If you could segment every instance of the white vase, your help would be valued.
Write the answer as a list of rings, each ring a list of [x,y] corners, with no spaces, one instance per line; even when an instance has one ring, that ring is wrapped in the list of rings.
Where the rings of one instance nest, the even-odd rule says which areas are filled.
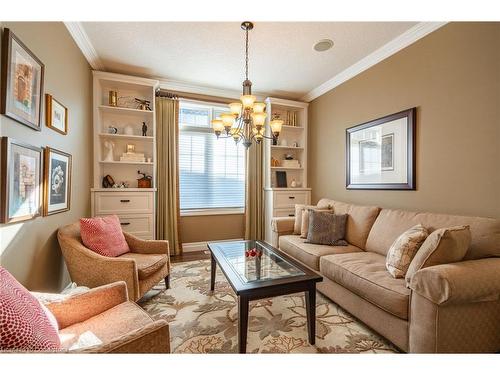
[[[124,134],[127,135],[134,135],[134,130],[132,126],[130,125],[126,125],[124,129]]]

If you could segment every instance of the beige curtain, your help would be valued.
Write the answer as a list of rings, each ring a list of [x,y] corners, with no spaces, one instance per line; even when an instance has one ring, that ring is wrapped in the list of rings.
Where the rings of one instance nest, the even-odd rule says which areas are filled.
[[[264,178],[263,173],[263,144],[256,144],[252,144],[247,152],[246,165],[246,183],[245,216],[245,239],[262,240],[264,235],[264,218],[263,195],[263,182]]]
[[[171,255],[178,255],[182,253],[182,247],[178,229],[178,224],[180,220],[179,200],[178,167],[178,139],[179,135],[178,118],[178,100],[164,97],[156,97],[157,153],[157,239],[169,240],[170,252]]]

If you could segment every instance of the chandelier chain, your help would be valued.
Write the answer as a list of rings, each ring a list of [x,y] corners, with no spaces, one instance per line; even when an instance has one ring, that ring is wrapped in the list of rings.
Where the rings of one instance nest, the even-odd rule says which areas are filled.
[[[246,41],[245,52],[246,56],[245,65],[245,70],[246,80],[248,80],[248,60],[249,62],[248,53],[249,46],[248,39],[248,27],[245,31],[246,37]]]

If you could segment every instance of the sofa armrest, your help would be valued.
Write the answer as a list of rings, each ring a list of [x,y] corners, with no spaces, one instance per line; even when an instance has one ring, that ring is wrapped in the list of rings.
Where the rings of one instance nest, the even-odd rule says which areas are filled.
[[[294,230],[295,217],[273,217],[272,222],[272,230],[280,235],[288,234],[292,234]]]
[[[137,237],[129,233],[124,232],[124,235],[127,242],[131,251],[135,253],[148,254],[165,254],[169,256],[169,242],[165,240],[144,240]]]
[[[410,282],[409,287],[415,292],[438,305],[445,305],[492,301],[500,300],[500,258],[488,258],[484,259],[465,261],[455,263],[445,264],[424,268],[415,273]]]
[[[122,336],[105,344],[74,351],[70,353],[170,353],[170,347],[169,326],[165,320],[157,320],[145,326],[129,332]]]
[[[82,322],[128,300],[127,285],[122,281],[94,288],[80,294],[68,295],[60,295],[62,299],[56,300],[52,300],[43,304],[53,313],[58,323],[60,330],[71,325]],[[37,292],[31,292],[36,298]]]

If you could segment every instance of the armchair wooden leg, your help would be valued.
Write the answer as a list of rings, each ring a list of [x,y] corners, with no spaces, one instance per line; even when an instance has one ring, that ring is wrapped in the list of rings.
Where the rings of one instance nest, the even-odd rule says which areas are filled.
[[[170,288],[170,275],[167,275],[164,280],[165,280],[165,284],[167,290],[168,289]]]

